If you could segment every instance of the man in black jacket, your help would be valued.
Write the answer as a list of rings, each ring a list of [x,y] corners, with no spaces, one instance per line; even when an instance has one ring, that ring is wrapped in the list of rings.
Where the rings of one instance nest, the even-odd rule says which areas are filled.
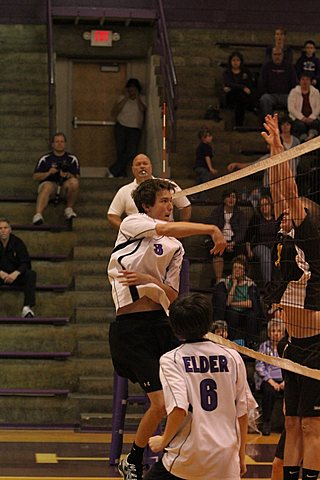
[[[23,241],[11,232],[11,226],[9,222],[6,218],[0,218],[0,286],[3,285],[22,286],[24,289],[24,305],[22,311],[22,317],[34,317],[34,313],[31,308],[35,305],[36,272],[31,269],[31,263],[27,248]]]

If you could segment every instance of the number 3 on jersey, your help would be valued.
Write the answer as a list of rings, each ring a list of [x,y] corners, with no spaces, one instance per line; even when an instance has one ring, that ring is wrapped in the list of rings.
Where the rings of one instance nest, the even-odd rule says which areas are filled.
[[[217,391],[216,393],[217,387],[216,382],[212,379],[205,379],[201,381],[200,386],[200,392],[201,404],[202,408],[206,411],[212,411],[216,409],[218,401],[217,400]]]

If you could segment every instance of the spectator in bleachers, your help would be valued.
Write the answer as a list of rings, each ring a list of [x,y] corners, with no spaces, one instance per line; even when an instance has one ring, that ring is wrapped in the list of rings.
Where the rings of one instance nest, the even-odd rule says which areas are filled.
[[[218,170],[214,168],[212,160],[213,158],[213,153],[212,142],[213,138],[212,131],[206,127],[204,125],[198,133],[198,137],[200,142],[196,149],[196,155],[195,164],[193,168],[196,175],[196,179],[198,184],[202,184],[211,180],[216,176],[217,176]],[[202,200],[202,201],[206,199],[207,192],[202,192],[197,196],[197,200]]]
[[[275,108],[279,108],[285,110],[287,109],[287,102],[289,91],[297,85],[297,78],[294,66],[284,60],[283,50],[277,46],[272,49],[272,59],[268,61],[262,66],[259,78],[259,89],[261,94],[260,103],[262,122],[267,114],[273,114]]]
[[[24,302],[21,315],[23,317],[34,317],[34,313],[32,309],[35,303],[36,272],[31,269],[31,264],[29,254],[25,243],[18,237],[13,234],[10,223],[6,218],[2,217],[0,220],[0,285],[15,286],[23,287],[24,291]]]
[[[260,390],[262,394],[262,417],[263,421],[262,434],[266,436],[270,435],[271,431],[271,418],[274,405],[276,400],[280,395],[283,396],[284,384],[281,368],[274,366],[263,361],[256,361],[255,374],[255,382],[256,390]],[[267,331],[269,338],[259,346],[259,352],[274,357],[279,357],[278,350],[278,344],[283,338],[285,334],[285,325],[283,321],[277,318],[273,318],[268,322]]]
[[[282,50],[284,54],[284,60],[289,63],[292,63],[293,59],[293,52],[291,47],[287,45],[285,45],[286,29],[283,27],[278,27],[275,29],[274,36],[274,45],[266,48],[266,61],[272,60],[272,51],[274,47],[282,49]]]
[[[255,105],[255,101],[253,93],[253,80],[251,72],[244,65],[243,55],[239,52],[233,52],[229,57],[228,62],[228,66],[223,74],[223,90],[226,95],[226,106],[234,109],[234,116],[235,126],[243,126],[245,114],[245,110],[253,110]]]
[[[215,334],[224,338],[228,338],[228,326],[226,321],[222,320],[215,320],[212,325],[211,332]],[[213,302],[214,304],[214,300],[213,298]]]
[[[320,91],[311,85],[311,78],[309,73],[303,73],[300,79],[299,84],[290,91],[288,98],[288,108],[289,114],[293,122],[293,131],[296,136],[299,137],[300,141],[306,141],[319,135],[320,125],[319,119],[320,109]]]
[[[58,132],[52,137],[52,151],[41,157],[38,162],[34,170],[33,179],[39,182],[37,202],[36,203],[36,211],[32,221],[35,226],[44,223],[43,213],[51,198],[58,202],[62,196],[66,201],[66,207],[64,211],[65,217],[68,221],[77,216],[73,209],[78,194],[79,188],[80,165],[76,156],[66,152],[66,137],[64,133]]]
[[[132,162],[134,157],[138,154],[138,150],[147,107],[145,97],[141,95],[142,89],[141,85],[138,79],[134,78],[130,78],[125,85],[124,93],[119,97],[113,108],[113,113],[116,117],[115,132],[115,139],[117,155],[117,159],[107,170],[107,175],[109,178],[116,177],[127,177],[127,168]]]
[[[312,40],[307,40],[304,44],[303,51],[296,63],[295,66],[298,78],[301,78],[301,74],[308,73],[311,77],[311,84],[319,90],[320,88],[320,60],[316,56],[316,43]]]
[[[213,258],[213,267],[216,283],[220,282],[223,275],[225,261],[231,261],[236,256],[244,252],[244,239],[246,231],[246,219],[243,213],[237,204],[237,192],[233,189],[228,189],[223,193],[221,204],[214,208],[208,219],[209,223],[218,226],[222,232],[227,243],[227,247],[222,255],[215,255]]]
[[[250,220],[246,235],[246,239],[247,255],[249,259],[256,258],[259,262],[262,279],[265,284],[271,281],[272,262],[271,255],[274,242],[278,229],[278,226],[274,216],[272,201],[271,196],[263,195],[259,200],[258,207],[255,213]]]
[[[132,166],[132,172],[135,179],[130,183],[125,185],[118,190],[109,207],[107,214],[107,218],[112,227],[118,230],[124,216],[125,216],[139,212],[132,197],[132,192],[144,181],[154,178],[152,174],[152,162],[147,155],[140,153],[133,159]],[[183,196],[172,200],[174,206],[179,212],[179,221],[189,221],[191,217],[191,204],[187,197]],[[176,191],[181,191],[181,188],[174,182],[170,179],[170,183],[174,185]],[[173,213],[171,213],[170,220],[173,220]]]
[[[233,259],[231,274],[227,278],[220,281],[215,287],[213,294],[213,312],[214,320],[226,320],[228,327],[228,336],[230,340],[244,340],[245,344],[250,347],[257,348],[257,338],[260,327],[260,323],[262,316],[259,295],[255,283],[246,274],[247,263],[244,255],[239,255]]]

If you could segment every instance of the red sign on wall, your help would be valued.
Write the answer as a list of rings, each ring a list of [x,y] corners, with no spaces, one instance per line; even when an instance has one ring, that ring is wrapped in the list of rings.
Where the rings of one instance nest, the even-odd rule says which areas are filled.
[[[91,46],[104,46],[102,47],[108,46],[112,46],[112,31],[104,30],[91,30]]]

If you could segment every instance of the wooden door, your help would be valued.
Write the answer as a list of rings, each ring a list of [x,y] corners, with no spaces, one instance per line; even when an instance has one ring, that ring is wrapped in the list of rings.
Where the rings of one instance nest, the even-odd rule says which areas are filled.
[[[81,122],[89,122],[114,121],[111,111],[114,104],[119,96],[122,92],[126,81],[126,66],[119,64],[119,72],[106,72],[101,70],[102,65],[96,63],[74,62],[72,70],[72,117],[80,122],[77,127],[72,129],[72,149],[74,153],[79,159],[82,167],[102,170],[111,165],[115,159],[114,126],[86,125],[82,125]]]

